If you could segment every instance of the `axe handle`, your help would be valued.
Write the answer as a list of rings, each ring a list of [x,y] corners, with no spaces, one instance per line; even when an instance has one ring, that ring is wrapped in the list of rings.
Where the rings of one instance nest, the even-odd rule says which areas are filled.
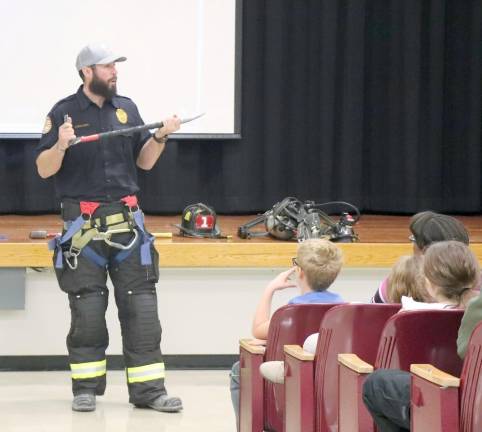
[[[97,141],[101,139],[121,135],[128,135],[133,133],[151,129],[159,128],[163,128],[163,122],[158,122],[149,124],[136,126],[128,128],[124,128],[112,131],[104,132],[85,136],[79,137],[69,142],[69,146],[72,146],[81,143]]]
[[[153,232],[155,233],[150,233],[156,238],[172,238],[172,233],[170,232]]]

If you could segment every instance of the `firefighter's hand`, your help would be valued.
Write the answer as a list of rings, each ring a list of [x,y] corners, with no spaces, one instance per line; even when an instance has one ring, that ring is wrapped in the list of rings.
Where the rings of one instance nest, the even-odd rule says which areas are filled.
[[[163,127],[159,129],[156,132],[156,136],[159,137],[163,137],[173,133],[179,130],[181,125],[181,120],[177,115],[173,115],[172,117],[167,118],[163,120]]]
[[[57,143],[59,150],[64,151],[69,147],[69,142],[75,139],[76,137],[74,129],[72,125],[72,120],[69,116],[65,118],[66,121],[59,127],[58,132],[58,141]]]

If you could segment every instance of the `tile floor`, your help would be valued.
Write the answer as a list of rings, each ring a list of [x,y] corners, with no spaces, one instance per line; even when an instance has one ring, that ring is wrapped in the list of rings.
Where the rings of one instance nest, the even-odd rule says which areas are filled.
[[[234,415],[232,409],[229,388],[229,371],[168,371],[166,383],[169,394],[180,396],[183,400],[184,410],[181,414],[167,414],[144,409],[138,409],[129,404],[124,371],[109,371],[106,395],[97,399],[97,411],[90,413],[77,413],[71,411],[70,377],[68,372],[0,372],[0,432],[138,432],[198,432],[202,431],[217,432],[235,432]]]

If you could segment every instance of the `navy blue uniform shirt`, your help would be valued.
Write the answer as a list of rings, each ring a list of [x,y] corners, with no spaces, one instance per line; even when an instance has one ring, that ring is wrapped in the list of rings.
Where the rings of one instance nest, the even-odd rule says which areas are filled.
[[[67,149],[60,169],[54,176],[56,194],[60,199],[69,198],[80,200],[109,202],[118,200],[122,197],[138,193],[136,160],[143,145],[152,136],[148,130],[130,135],[122,135],[93,142],[79,144]],[[76,137],[136,126],[144,124],[134,102],[125,96],[114,96],[110,102],[106,100],[101,109],[84,94],[82,85],[76,93],[58,102],[48,114],[41,139],[36,149],[37,155],[53,146],[58,141],[58,129],[64,122],[64,115],[70,115]]]

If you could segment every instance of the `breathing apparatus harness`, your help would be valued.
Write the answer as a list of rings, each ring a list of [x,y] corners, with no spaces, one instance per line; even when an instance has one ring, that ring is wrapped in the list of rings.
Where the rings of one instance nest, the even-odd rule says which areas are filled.
[[[335,201],[319,204],[312,201],[301,201],[293,197],[287,197],[273,206],[270,210],[238,228],[238,237],[245,239],[257,237],[271,236],[283,240],[290,240],[295,239],[299,242],[312,238],[324,238],[336,242],[352,242],[357,241],[358,237],[352,228],[360,218],[360,212],[357,207],[349,203],[341,201]],[[266,231],[251,231],[252,228],[263,223]],[[337,222],[327,214],[341,213],[340,218]]]

